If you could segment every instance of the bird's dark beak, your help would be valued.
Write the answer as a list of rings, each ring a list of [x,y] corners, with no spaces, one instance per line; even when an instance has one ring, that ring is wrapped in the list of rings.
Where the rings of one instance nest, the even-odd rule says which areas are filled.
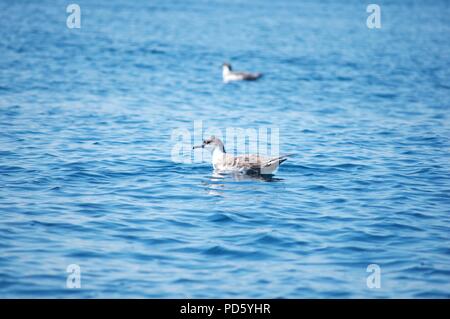
[[[204,144],[201,145],[193,146],[193,148],[191,149],[204,148]]]

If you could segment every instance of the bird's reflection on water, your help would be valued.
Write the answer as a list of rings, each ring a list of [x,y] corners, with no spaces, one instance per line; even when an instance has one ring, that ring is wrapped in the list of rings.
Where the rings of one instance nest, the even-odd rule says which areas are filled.
[[[274,177],[274,175],[249,174],[246,174],[238,172],[226,173],[226,174],[218,172],[219,171],[213,171],[211,178],[212,181],[218,181],[226,179],[230,179],[234,181],[255,181],[274,182],[283,181],[283,179]]]
[[[226,185],[229,184],[226,182],[249,182],[253,181],[268,182],[279,182],[285,179],[273,177],[275,175],[264,175],[256,174],[252,175],[235,172],[226,174],[215,171],[213,171],[212,175],[205,181],[202,183],[208,188],[208,194],[218,196],[224,195],[221,191],[225,190]]]

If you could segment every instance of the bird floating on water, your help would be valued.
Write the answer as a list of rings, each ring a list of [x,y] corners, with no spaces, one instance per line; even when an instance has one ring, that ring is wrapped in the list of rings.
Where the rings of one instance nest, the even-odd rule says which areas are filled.
[[[255,73],[236,71],[232,71],[232,67],[231,64],[227,63],[223,63],[222,67],[222,71],[223,81],[226,83],[232,81],[240,81],[245,80],[250,81],[259,79],[262,75],[261,73]]]
[[[293,154],[291,154],[270,158],[254,154],[250,155],[244,155],[236,156],[226,153],[223,142],[218,138],[212,136],[209,138],[204,140],[202,144],[197,146],[194,146],[193,149],[200,148],[205,148],[211,151],[212,157],[212,164],[215,171],[224,172],[238,172],[251,175],[270,175],[275,173],[282,162],[287,161],[287,157]]]

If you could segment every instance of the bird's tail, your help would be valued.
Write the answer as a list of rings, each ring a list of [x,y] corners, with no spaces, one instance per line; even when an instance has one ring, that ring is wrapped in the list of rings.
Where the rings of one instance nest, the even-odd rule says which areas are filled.
[[[293,156],[295,154],[287,154],[277,157],[271,159],[262,165],[263,168],[271,166],[275,164],[279,164],[277,166],[281,165],[284,161],[286,161],[289,156]]]

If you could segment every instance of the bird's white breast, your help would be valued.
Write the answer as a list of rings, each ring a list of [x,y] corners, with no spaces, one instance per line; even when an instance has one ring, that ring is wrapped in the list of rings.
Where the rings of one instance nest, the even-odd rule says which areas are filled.
[[[215,148],[212,154],[212,162],[214,169],[219,169],[223,166],[224,156],[225,155],[219,148]]]
[[[239,74],[231,73],[233,72],[228,72],[227,74],[223,74],[223,78],[224,82],[237,81],[243,80],[243,76]]]

